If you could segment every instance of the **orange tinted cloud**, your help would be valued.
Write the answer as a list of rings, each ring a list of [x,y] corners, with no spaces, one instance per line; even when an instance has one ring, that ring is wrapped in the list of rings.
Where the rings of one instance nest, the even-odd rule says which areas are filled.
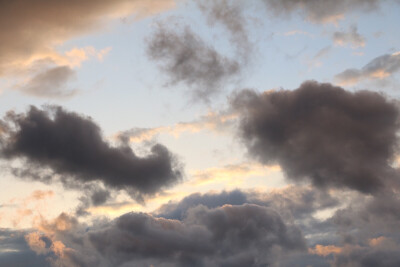
[[[328,246],[320,245],[316,245],[314,249],[310,248],[309,251],[309,253],[318,255],[326,257],[327,256],[331,254],[338,254],[342,252],[343,248],[332,245],[326,245]]]

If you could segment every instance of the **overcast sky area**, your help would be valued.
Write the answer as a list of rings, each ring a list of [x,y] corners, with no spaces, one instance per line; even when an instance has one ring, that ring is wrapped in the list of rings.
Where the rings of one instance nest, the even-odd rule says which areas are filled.
[[[400,267],[400,30],[400,2],[396,0],[92,0],[52,1],[10,0],[0,4],[0,259],[0,267],[192,267],[292,266],[329,267]]]

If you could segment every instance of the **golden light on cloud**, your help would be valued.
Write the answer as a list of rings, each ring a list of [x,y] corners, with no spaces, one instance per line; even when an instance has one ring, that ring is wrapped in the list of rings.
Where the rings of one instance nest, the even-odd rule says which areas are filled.
[[[28,245],[31,249],[32,250],[39,255],[42,254],[46,254],[47,252],[46,246],[45,242],[41,239],[41,236],[39,232],[33,232],[26,235],[25,234],[25,239]]]
[[[371,247],[376,247],[382,245],[386,240],[387,242],[387,238],[383,236],[380,236],[380,237],[369,239],[369,241],[368,242]]]
[[[309,248],[309,253],[314,254],[325,257],[331,254],[338,254],[342,252],[343,250],[343,248],[332,245],[326,245],[328,246],[321,245],[317,245],[313,248]]]
[[[369,75],[371,78],[378,79],[382,79],[387,77],[391,74],[382,69],[380,69],[375,71]]]

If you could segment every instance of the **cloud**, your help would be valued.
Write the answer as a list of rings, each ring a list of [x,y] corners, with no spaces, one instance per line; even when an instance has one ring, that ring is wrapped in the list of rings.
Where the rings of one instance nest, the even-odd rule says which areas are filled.
[[[365,193],[375,193],[386,186],[390,186],[396,175],[394,170],[389,164],[394,158],[397,147],[397,137],[399,113],[397,106],[378,93],[367,91],[352,93],[331,85],[309,81],[304,83],[297,89],[292,91],[284,90],[260,93],[249,90],[242,90],[231,98],[231,105],[241,116],[239,135],[247,148],[250,156],[267,165],[277,164],[281,166],[287,177],[295,181],[309,180],[316,186],[320,188],[327,188],[332,187],[353,189]]]
[[[157,1],[153,0],[118,0],[114,1],[104,0],[89,0],[84,3],[75,0],[71,1],[55,1],[39,0],[34,3],[28,0],[17,0],[3,4],[0,13],[0,30],[2,34],[2,39],[0,45],[0,78],[12,79],[12,82],[7,89],[16,89],[31,96],[51,98],[60,98],[71,97],[77,94],[77,89],[67,87],[68,83],[75,75],[75,68],[80,67],[81,63],[92,57],[102,61],[105,55],[110,51],[110,47],[98,50],[91,46],[79,48],[74,48],[68,51],[60,51],[59,47],[66,41],[104,29],[109,21],[134,14],[138,18],[148,16],[172,8],[174,4],[174,0]]]
[[[268,10],[274,13],[274,15],[287,16],[293,13],[300,13],[302,17],[314,23],[337,23],[338,20],[344,19],[345,15],[355,11],[368,12],[377,10],[384,1],[378,0],[335,0],[323,1],[323,2],[315,0],[263,0]]]
[[[28,234],[25,236],[25,239],[31,250],[40,255],[41,254],[46,254],[47,252],[46,248],[46,244],[44,240],[43,241],[41,237],[37,232],[33,232]]]
[[[80,1],[54,1],[40,0],[33,3],[28,0],[17,0],[3,4],[0,13],[0,30],[2,33],[2,41],[0,45],[0,51],[2,51],[2,56],[0,59],[0,75],[4,75],[21,68],[20,66],[34,59],[38,60],[46,58],[46,54],[56,53],[54,47],[69,39],[103,29],[107,21],[113,18],[117,18],[134,13],[136,16],[141,17],[154,14],[170,8],[174,5],[174,1],[170,0],[163,1],[125,0],[110,1],[106,0],[90,0],[83,3]]]
[[[36,230],[24,234],[31,248],[38,253],[38,257],[44,257],[51,266],[169,266],[264,266],[268,265],[297,266],[306,266],[310,263],[319,266],[351,266],[369,266],[379,260],[389,266],[396,266],[398,257],[399,240],[395,233],[399,226],[398,214],[383,208],[374,209],[370,208],[375,201],[381,201],[381,197],[358,194],[359,198],[343,199],[343,195],[336,192],[324,192],[308,186],[291,186],[266,192],[236,190],[225,192],[189,195],[179,202],[166,204],[153,214],[134,212],[127,213],[112,221],[98,220],[91,225],[79,223],[77,219],[65,213],[50,221],[43,220],[36,226]],[[349,199],[350,206],[337,210],[332,218],[322,221],[313,220],[313,215],[318,211],[343,205]],[[321,225],[332,227],[333,235]],[[26,249],[20,249],[19,253],[26,253]],[[312,244],[307,251],[306,243]],[[396,217],[389,217],[383,214],[391,214]],[[389,205],[396,208],[400,205]],[[318,239],[323,242],[314,243]]]
[[[24,236],[28,233],[24,231],[18,231],[10,229],[6,229],[2,228],[0,231],[0,267],[17,266],[26,266],[39,267],[48,266],[48,265],[44,257],[39,256],[27,246]]]
[[[394,267],[400,265],[400,256],[398,252],[400,248],[400,246],[396,244],[395,246],[391,247],[382,248],[363,246],[364,247],[356,246],[349,246],[345,247],[346,252],[342,253],[336,255],[332,266],[357,266],[370,267],[377,266]]]
[[[377,57],[370,61],[370,62],[360,69],[347,69],[340,73],[335,76],[335,81],[341,85],[352,85],[366,79],[372,80],[388,78],[400,70],[400,52],[391,54],[387,54]]]
[[[76,95],[79,91],[76,89],[67,89],[67,85],[71,80],[75,78],[76,74],[74,70],[67,66],[60,66],[51,68],[37,74],[24,84],[15,87],[19,90],[30,95],[41,97],[64,98],[70,97]]]
[[[181,179],[181,172],[179,164],[174,156],[161,144],[154,144],[147,156],[141,157],[137,156],[129,146],[113,147],[103,140],[100,128],[91,119],[75,113],[69,112],[58,106],[54,106],[47,109],[41,109],[31,106],[27,112],[21,114],[9,113],[6,119],[9,123],[9,136],[2,148],[2,158],[11,160],[17,158],[23,160],[25,168],[17,167],[16,174],[30,174],[48,168],[54,173],[43,180],[40,175],[31,177],[32,179],[46,181],[54,181],[54,176],[59,175],[64,176],[62,180],[66,186],[82,188],[82,183],[101,182],[109,188],[130,190],[140,195],[150,195],[167,186],[175,183]]]
[[[335,45],[342,46],[346,46],[350,44],[352,48],[357,48],[366,46],[365,45],[365,38],[361,35],[359,34],[356,26],[352,26],[349,32],[338,31],[334,32],[332,37]]]
[[[160,69],[170,77],[169,83],[173,85],[175,84],[182,83],[191,88],[191,92],[193,99],[199,99],[208,102],[212,96],[216,95],[221,90],[221,86],[239,73],[240,67],[238,62],[221,55],[211,46],[207,44],[188,27],[185,27],[182,32],[173,31],[163,26],[159,26],[159,28],[148,41],[147,53],[150,59],[161,62]]]
[[[152,128],[134,128],[124,131],[117,133],[115,137],[118,140],[124,143],[133,142],[141,142],[150,140],[154,138],[158,135],[163,133],[178,137],[183,133],[187,132],[194,133],[199,132],[205,130],[212,131],[217,133],[221,133],[227,131],[232,128],[237,119],[237,115],[227,111],[222,111],[220,112],[210,112],[205,115],[203,115],[199,118],[192,121],[186,122],[180,122],[172,126],[163,126]]]
[[[209,25],[213,26],[218,23],[224,26],[225,29],[227,30],[231,37],[232,42],[236,48],[237,55],[236,57],[240,59],[242,66],[248,60],[250,55],[253,48],[248,36],[248,31],[246,28],[247,24],[247,20],[243,13],[243,7],[240,2],[236,2],[224,0],[215,0],[213,1],[207,0],[205,1],[196,1],[197,4],[202,12],[206,15]]]
[[[161,62],[160,69],[170,77],[170,84],[175,84],[182,83],[190,87],[190,92],[193,100],[201,100],[205,102],[210,102],[211,98],[219,94],[229,82],[235,82],[241,75],[244,68],[248,66],[250,60],[253,53],[253,44],[249,39],[247,25],[247,19],[243,13],[244,4],[238,2],[222,0],[210,1],[199,1],[195,0],[196,4],[207,20],[209,26],[213,27],[219,24],[228,33],[230,44],[234,51],[234,55],[229,57],[223,55],[216,50],[213,46],[206,43],[187,26],[182,30],[177,29],[171,30],[164,26],[158,26],[158,30],[149,40],[147,52],[150,59]]]
[[[247,204],[239,206],[225,206],[211,209],[201,206],[191,209],[182,221],[159,218],[155,218],[150,215],[141,213],[130,213],[122,216],[105,229],[89,233],[90,240],[99,253],[109,259],[112,266],[128,262],[132,264],[143,262],[160,266],[247,266],[260,266],[271,264],[281,256],[286,255],[292,251],[300,251],[305,249],[305,243],[300,231],[296,228],[285,224],[275,211],[261,206]]]
[[[279,212],[280,216],[286,221],[295,221],[299,224],[300,220],[308,220],[310,215],[320,210],[335,207],[339,205],[339,200],[331,195],[329,192],[321,192],[311,187],[289,186],[279,189],[275,189],[267,192],[254,190],[241,190],[237,189],[232,191],[212,192],[204,194],[196,193],[187,196],[178,202],[169,202],[159,207],[154,213],[158,217],[181,220],[187,215],[188,210],[199,205],[212,209],[220,206],[229,205],[241,205],[248,203],[270,208]]]
[[[159,217],[170,219],[182,220],[189,209],[197,206],[202,205],[208,208],[214,208],[226,205],[242,205],[248,203],[248,197],[246,193],[240,190],[234,190],[229,192],[225,191],[218,193],[208,193],[204,194],[196,193],[187,196],[180,201],[176,203],[170,202],[161,206],[155,213]]]
[[[340,253],[342,252],[343,248],[334,246],[335,245],[326,245],[328,246],[320,245],[316,245],[314,249],[310,249],[309,251],[311,254],[315,254],[323,256],[327,256],[331,254],[335,254]]]
[[[291,30],[293,31],[288,31],[283,34],[285,36],[301,35],[304,35],[310,37],[314,37],[314,35],[308,32],[300,30]]]
[[[78,222],[77,218],[64,213],[53,220],[48,221],[44,219],[37,224],[34,230],[20,233],[18,242],[12,239],[8,243],[13,242],[22,243],[17,255],[24,255],[28,250],[26,245],[37,254],[38,259],[46,259],[46,266],[152,266],[261,266],[277,264],[280,260],[300,252],[306,252],[306,244],[301,232],[295,225],[286,222],[274,209],[254,204],[243,204],[244,199],[239,191],[213,196],[209,199],[214,207],[210,208],[198,203],[187,208],[185,214],[179,219],[160,218],[150,214],[130,212],[119,217],[112,221],[104,220],[95,220],[91,226]],[[236,199],[236,205],[227,205],[223,203]],[[22,236],[27,243],[21,242]],[[209,196],[204,195],[203,202]]]

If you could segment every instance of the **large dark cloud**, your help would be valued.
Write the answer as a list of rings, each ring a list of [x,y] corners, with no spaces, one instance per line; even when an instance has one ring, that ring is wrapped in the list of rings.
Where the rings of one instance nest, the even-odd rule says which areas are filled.
[[[171,84],[183,83],[190,87],[193,99],[199,99],[208,102],[211,96],[215,95],[220,91],[223,84],[232,79],[234,75],[238,74],[240,67],[239,63],[224,56],[218,53],[212,46],[207,44],[187,27],[181,32],[171,30],[161,26],[149,40],[147,52],[150,59],[161,62],[160,66],[162,71],[169,75]]]
[[[3,144],[1,154],[4,159],[13,159],[18,158],[24,160],[25,164],[18,173],[28,175],[42,169],[49,168],[56,174],[63,176],[66,184],[82,187],[84,183],[95,181],[103,182],[108,188],[131,190],[140,194],[152,194],[164,187],[179,181],[181,177],[181,170],[177,161],[167,148],[160,144],[155,144],[147,156],[140,157],[128,146],[113,147],[103,139],[100,127],[89,118],[67,111],[60,107],[51,107],[47,109],[39,109],[32,106],[27,112],[21,114],[9,113],[5,119],[8,123],[7,138]],[[93,195],[92,200],[96,203],[103,201],[106,194]],[[31,178],[41,179],[40,174]],[[47,176],[47,181],[51,181],[52,176]]]
[[[384,1],[380,0],[330,0],[326,1],[310,0],[263,0],[269,10],[270,10],[276,15],[287,15],[298,12],[305,18],[315,23],[335,22],[340,19],[343,19],[346,14],[357,11],[367,12],[377,10]]]
[[[90,241],[100,253],[110,261],[110,265],[118,265],[124,262],[130,262],[135,266],[143,266],[151,264],[159,266],[264,266],[272,264],[282,256],[291,251],[301,251],[305,249],[305,242],[299,230],[292,226],[286,225],[277,213],[271,209],[255,205],[246,205],[237,206],[226,206],[210,209],[203,206],[198,206],[189,210],[187,215],[182,221],[159,218],[155,218],[149,215],[140,213],[132,213],[121,216],[115,222],[105,229],[90,233]]]
[[[290,179],[299,180],[310,179],[317,187],[345,187],[368,193],[373,193],[395,181],[395,171],[390,165],[398,144],[396,133],[399,127],[398,120],[399,114],[397,106],[378,93],[368,91],[348,92],[342,88],[310,81],[304,83],[297,89],[292,91],[286,90],[259,93],[249,90],[241,91],[232,98],[232,107],[241,114],[240,129],[240,136],[247,147],[249,154],[264,164],[279,163]]]

